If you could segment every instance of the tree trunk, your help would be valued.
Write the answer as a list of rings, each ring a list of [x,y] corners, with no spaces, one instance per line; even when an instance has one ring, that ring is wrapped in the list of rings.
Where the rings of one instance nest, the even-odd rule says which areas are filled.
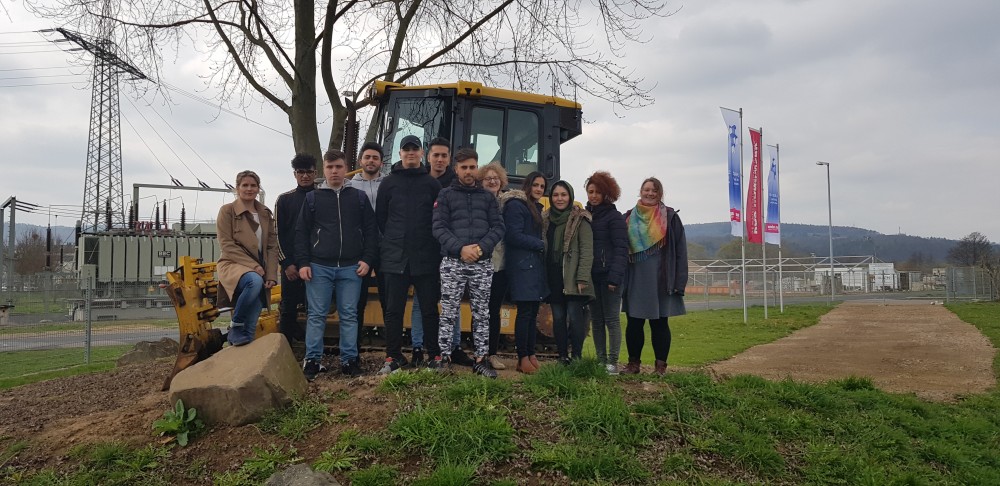
[[[316,61],[314,45],[315,32],[314,27],[315,17],[313,0],[295,0],[296,19],[295,24],[295,52],[294,81],[292,89],[292,100],[289,118],[295,152],[311,154],[317,159],[318,169],[322,167],[322,151],[319,139],[316,112]]]

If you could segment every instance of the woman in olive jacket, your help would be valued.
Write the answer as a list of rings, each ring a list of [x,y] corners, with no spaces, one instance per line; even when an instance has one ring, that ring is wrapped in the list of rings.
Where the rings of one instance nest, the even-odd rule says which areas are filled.
[[[587,332],[587,324],[584,308],[588,302],[595,297],[592,281],[593,247],[593,234],[591,226],[591,213],[574,204],[574,189],[565,181],[559,181],[552,185],[550,193],[550,208],[542,215],[547,244],[545,263],[550,290],[548,300],[553,314],[553,330],[560,361],[565,364],[569,362],[571,344],[573,359],[582,358],[582,348]]]

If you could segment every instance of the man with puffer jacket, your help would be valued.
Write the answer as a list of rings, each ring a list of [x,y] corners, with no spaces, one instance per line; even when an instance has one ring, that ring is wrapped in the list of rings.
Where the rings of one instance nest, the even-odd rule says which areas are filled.
[[[462,148],[455,155],[456,178],[450,187],[442,189],[435,204],[433,218],[433,233],[440,244],[442,259],[440,266],[442,312],[440,322],[439,345],[442,352],[440,368],[448,370],[452,348],[452,328],[458,321],[460,304],[463,293],[468,288],[473,316],[472,329],[475,348],[473,369],[478,374],[494,379],[498,375],[487,360],[489,332],[489,302],[493,270],[491,257],[494,248],[503,238],[505,229],[496,197],[485,190],[476,178],[478,167],[478,154],[471,148]]]
[[[340,324],[340,356],[343,375],[356,376],[361,374],[357,344],[358,321],[357,306],[362,286],[362,280],[376,262],[379,245],[379,235],[373,210],[366,194],[358,189],[345,185],[347,167],[345,154],[338,150],[330,150],[324,156],[324,175],[326,184],[307,194],[296,225],[295,254],[300,277],[305,281],[308,304],[308,317],[306,329],[306,357],[303,368],[307,380],[312,381],[324,368],[321,364],[326,319],[332,296],[335,291]]]

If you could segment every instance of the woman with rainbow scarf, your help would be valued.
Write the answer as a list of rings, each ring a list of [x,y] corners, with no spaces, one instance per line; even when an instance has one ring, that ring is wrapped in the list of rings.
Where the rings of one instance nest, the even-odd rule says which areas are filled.
[[[655,360],[655,374],[665,375],[671,339],[668,317],[686,314],[683,298],[688,278],[687,248],[683,225],[676,211],[663,203],[663,185],[656,177],[650,177],[643,181],[640,191],[640,199],[634,208],[625,213],[629,243],[625,296],[623,300],[623,310],[627,316],[626,343],[629,360],[622,374],[639,374],[641,367],[641,355],[645,340],[644,329],[646,320],[650,321],[651,337]]]

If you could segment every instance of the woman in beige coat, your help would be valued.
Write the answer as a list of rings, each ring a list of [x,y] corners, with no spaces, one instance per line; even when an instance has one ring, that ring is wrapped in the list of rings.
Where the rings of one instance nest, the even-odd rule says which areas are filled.
[[[273,215],[270,209],[256,199],[260,189],[259,175],[251,171],[242,171],[237,176],[237,200],[220,207],[217,219],[217,236],[222,252],[217,264],[218,277],[223,290],[233,303],[232,325],[227,339],[233,346],[241,346],[253,340],[262,307],[269,305],[269,289],[276,285],[278,261],[277,239]]]

